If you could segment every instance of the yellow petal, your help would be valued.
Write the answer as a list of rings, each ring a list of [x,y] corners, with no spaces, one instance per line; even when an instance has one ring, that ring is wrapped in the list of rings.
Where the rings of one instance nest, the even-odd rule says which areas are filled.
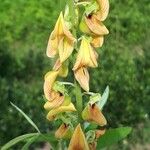
[[[61,106],[57,108],[53,109],[50,111],[49,112],[47,115],[47,119],[50,121],[54,120],[57,115],[64,112],[69,112],[76,111],[76,110],[73,104],[71,103],[67,106]]]
[[[62,95],[58,92],[56,92],[54,90],[54,92],[53,91],[51,95],[53,96],[53,100],[51,101],[47,101],[44,106],[45,109],[47,110],[51,110],[52,108],[56,108],[62,106],[68,106],[70,104],[71,100],[72,99],[68,96],[64,96]],[[56,94],[55,95],[53,94],[55,92]]]
[[[77,55],[77,58],[75,64],[73,68],[73,70],[75,70],[79,68],[84,66],[87,67],[93,67],[93,68],[98,66],[97,61],[97,56],[96,52],[92,47],[90,44],[90,42],[84,37],[83,36],[81,43],[81,45],[79,51]]]
[[[87,68],[82,67],[74,71],[74,74],[76,79],[80,85],[85,91],[89,91],[89,74]]]
[[[90,30],[96,35],[105,35],[109,33],[108,29],[107,29],[103,23],[98,20],[97,19],[95,15],[91,15],[90,17],[86,17],[85,20],[86,23]]]
[[[93,37],[92,42],[91,43],[93,47],[98,48],[102,46],[104,41],[104,36],[99,36],[97,37]]]
[[[100,7],[100,9],[97,13],[96,16],[97,14],[97,19],[101,21],[103,21],[107,18],[109,11],[109,1],[107,0],[97,0],[98,3]]]
[[[44,106],[44,107],[46,110],[50,110],[50,109],[59,107],[63,102],[64,100],[64,96],[59,96],[61,95],[57,96],[52,100],[54,101],[47,101]]]
[[[87,121],[92,122],[94,122],[101,126],[105,126],[107,123],[107,122],[104,116],[96,104],[92,104],[94,105],[90,105],[86,106],[82,113],[82,118]]]
[[[52,99],[51,94],[51,90],[54,83],[59,72],[57,71],[51,71],[47,73],[44,78],[45,78],[44,84],[43,89],[44,87],[44,93],[45,97],[47,100],[51,100]]]
[[[54,57],[57,53],[58,46],[60,38],[63,34],[63,30],[64,22],[62,13],[61,12],[56,23],[54,29],[51,34],[49,39],[46,53],[48,57]]]
[[[71,139],[68,150],[89,150],[88,144],[85,137],[80,125],[80,123],[76,128]]]
[[[70,40],[66,38],[62,38],[59,43],[58,50],[59,50],[59,54],[60,62],[62,63],[71,55],[74,48],[74,43]]]
[[[70,127],[70,126],[64,123],[58,128],[58,129],[55,133],[55,137],[59,139],[70,139],[72,135],[73,131]]]

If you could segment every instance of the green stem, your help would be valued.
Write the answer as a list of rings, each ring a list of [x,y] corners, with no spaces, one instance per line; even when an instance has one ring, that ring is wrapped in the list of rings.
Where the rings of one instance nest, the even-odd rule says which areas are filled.
[[[82,122],[82,118],[81,113],[82,113],[83,105],[82,96],[81,89],[77,82],[75,80],[75,90],[76,94],[75,92],[76,100],[76,106],[78,113],[78,120],[80,124]]]
[[[75,89],[76,103],[76,108],[78,112],[78,122],[81,123],[82,121],[81,115],[83,107],[82,96],[81,90],[80,86],[75,82],[77,81],[73,82],[75,83]],[[71,22],[73,26],[72,29],[74,36],[76,37],[77,24],[75,24],[79,21],[75,19],[79,18],[76,16],[74,1],[75,0],[68,0],[69,8],[69,10],[71,18]]]

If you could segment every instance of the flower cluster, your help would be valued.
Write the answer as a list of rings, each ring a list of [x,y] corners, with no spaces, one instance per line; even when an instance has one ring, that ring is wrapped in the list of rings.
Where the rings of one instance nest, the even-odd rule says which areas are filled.
[[[94,3],[96,3],[96,7],[88,13],[84,13],[79,26],[83,34],[79,39],[71,33],[73,26],[68,26],[68,23],[64,16],[62,12],[61,12],[55,25],[54,29],[51,34],[49,39],[46,53],[48,57],[56,59],[56,61],[52,70],[47,73],[44,78],[44,93],[46,101],[44,108],[48,111],[47,118],[50,121],[60,119],[60,116],[63,116],[64,113],[71,112],[75,112],[79,109],[74,104],[71,98],[70,94],[61,88],[57,88],[60,86],[57,80],[58,77],[67,77],[69,69],[68,68],[69,57],[72,56],[75,61],[72,67],[74,74],[75,78],[78,82],[82,89],[88,93],[90,90],[89,84],[90,78],[88,70],[89,67],[94,68],[98,67],[97,57],[98,59],[98,54],[95,49],[101,47],[104,41],[104,35],[110,33],[102,22],[106,19],[109,9],[109,4],[108,0],[92,0],[85,6],[88,7]],[[78,149],[83,150],[94,150],[96,147],[96,142],[99,137],[105,133],[105,129],[100,128],[90,131],[86,133],[83,132],[84,126],[80,124],[81,122],[75,123],[73,119],[72,122],[67,123],[65,120],[60,126],[55,133],[55,138],[62,139],[71,138],[68,150],[76,150]],[[84,122],[94,123],[98,126],[102,127],[106,126],[107,122],[99,107],[97,103],[89,101],[85,105],[85,107],[82,111],[82,123]],[[76,53],[72,51],[75,49],[77,50],[77,54],[73,54]],[[75,48],[75,43],[76,45],[77,48]]]

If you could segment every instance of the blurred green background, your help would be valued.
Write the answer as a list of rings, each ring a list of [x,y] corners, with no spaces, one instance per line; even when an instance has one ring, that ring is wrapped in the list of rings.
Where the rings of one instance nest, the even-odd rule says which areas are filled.
[[[45,113],[43,107],[43,77],[46,72],[50,70],[51,62],[45,55],[46,48],[49,35],[53,28],[59,13],[64,7],[66,0],[0,0],[0,145],[2,145],[15,137],[24,133],[33,132],[35,131],[22,116],[10,105],[10,100],[26,112],[43,132],[48,131],[51,127],[50,123],[45,118]],[[108,84],[110,87],[110,96],[108,102],[105,107],[104,111],[110,127],[131,126],[133,127],[133,131],[129,138],[121,142],[117,145],[113,146],[107,149],[121,149],[126,150],[130,149],[145,150],[150,148],[150,123],[149,119],[150,111],[150,32],[150,4],[149,0],[135,1],[137,0],[110,0],[110,13],[108,18],[105,23],[111,33],[106,37],[104,46],[99,50],[100,56],[98,60],[100,64],[98,68],[91,71],[91,89],[102,93]]]

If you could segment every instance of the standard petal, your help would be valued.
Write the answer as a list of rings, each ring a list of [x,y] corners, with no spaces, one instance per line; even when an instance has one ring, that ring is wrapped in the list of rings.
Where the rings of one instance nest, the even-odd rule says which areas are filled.
[[[87,68],[82,67],[74,71],[74,74],[76,79],[80,85],[85,91],[89,91],[89,74]]]
[[[109,1],[107,0],[97,0],[98,4],[99,4],[100,10],[98,11],[96,15],[98,20],[103,21],[107,18],[109,11]]]
[[[89,150],[88,144],[86,140],[85,136],[81,128],[80,123],[76,128],[74,132],[69,145],[68,150]]]
[[[96,35],[101,35],[99,36],[103,35],[107,35],[109,32],[108,30],[103,23],[98,20],[95,15],[91,15],[90,17],[85,17],[85,21],[90,30]]]
[[[64,123],[63,123],[58,129],[55,133],[55,137],[59,139],[70,139],[73,133],[73,129],[70,129],[72,128],[68,125]]]
[[[90,105],[86,106],[82,113],[82,118],[87,121],[91,122],[95,122],[96,123],[100,126],[104,126],[108,123],[107,122],[104,116],[96,104],[92,104],[94,105]]]

